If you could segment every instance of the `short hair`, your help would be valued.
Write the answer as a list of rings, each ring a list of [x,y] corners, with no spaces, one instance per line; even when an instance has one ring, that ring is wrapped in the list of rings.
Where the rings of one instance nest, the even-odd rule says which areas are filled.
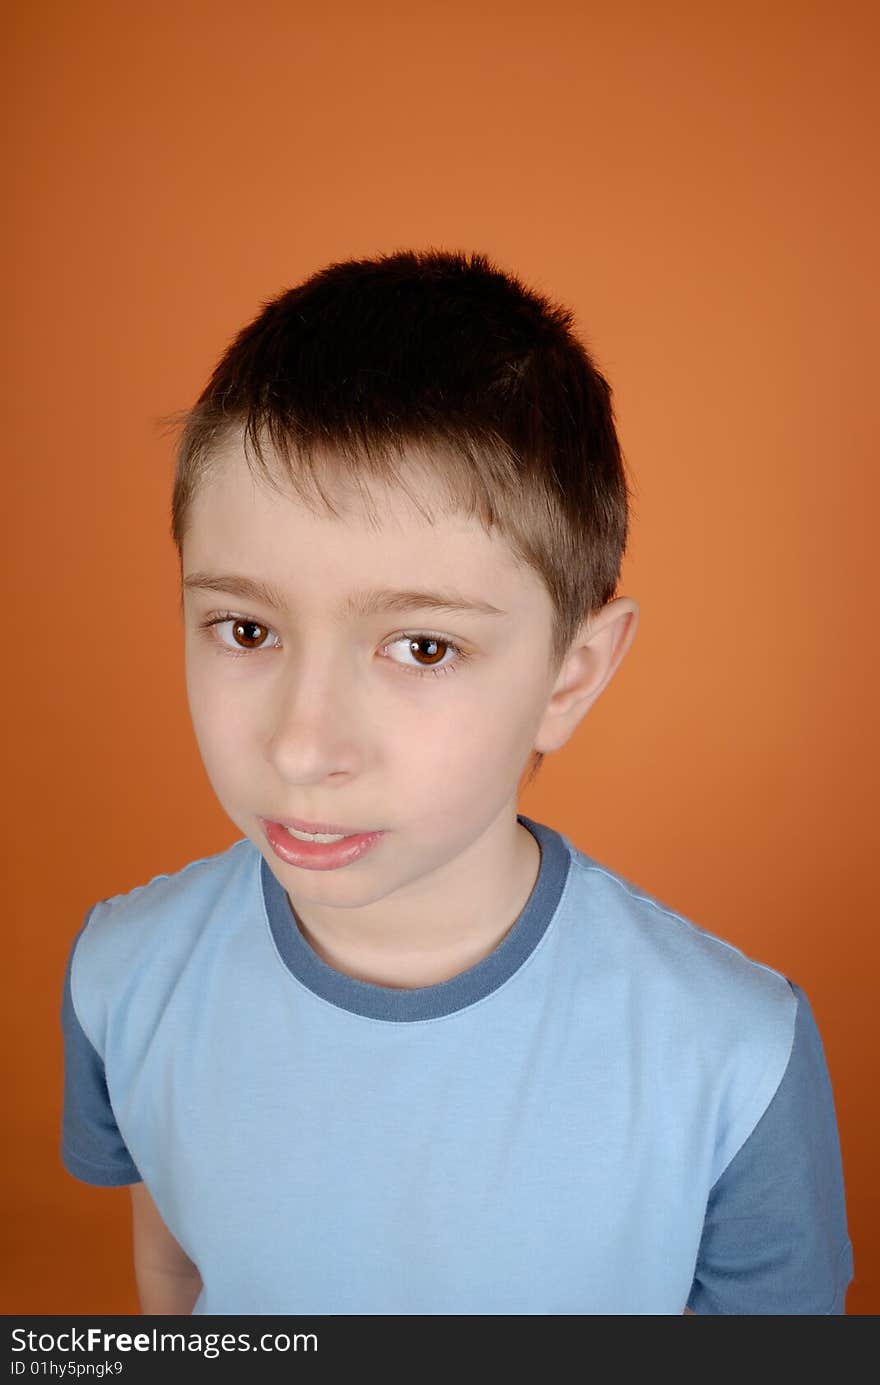
[[[361,488],[361,478],[399,485],[433,521],[406,485],[405,474],[420,471],[440,482],[452,512],[468,515],[504,536],[516,558],[538,574],[549,593],[554,613],[549,643],[549,671],[557,673],[582,623],[614,597],[627,540],[629,490],[612,411],[611,389],[573,328],[574,313],[495,265],[484,253],[424,248],[333,262],[265,303],[257,315],[231,342],[192,409],[171,417],[181,427],[171,501],[171,533],[180,561],[192,503],[221,444],[240,432],[250,472],[275,487],[292,486],[304,503],[337,513],[320,480],[335,474]],[[267,440],[284,475],[275,478],[264,451]],[[544,757],[533,755],[530,784]]]

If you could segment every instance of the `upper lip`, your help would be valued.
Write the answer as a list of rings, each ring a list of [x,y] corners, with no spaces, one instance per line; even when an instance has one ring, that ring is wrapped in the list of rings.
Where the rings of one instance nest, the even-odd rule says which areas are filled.
[[[276,817],[270,820],[278,824],[312,834],[327,834],[354,835],[362,833],[370,829],[355,828],[325,823],[314,823],[291,817]]]

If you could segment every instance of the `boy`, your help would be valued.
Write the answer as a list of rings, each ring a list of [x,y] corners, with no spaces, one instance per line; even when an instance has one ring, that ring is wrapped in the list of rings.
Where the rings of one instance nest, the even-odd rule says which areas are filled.
[[[92,906],[71,947],[64,987],[65,1099],[62,1157],[69,1172],[90,1184],[132,1186],[136,1280],[145,1314],[842,1314],[853,1267],[833,1098],[820,1040],[805,993],[786,977],[698,927],[574,847],[567,837],[516,812],[522,769],[565,744],[620,665],[636,634],[637,602],[614,594],[627,535],[627,488],[607,384],[571,330],[572,316],[480,256],[425,250],[333,264],[268,304],[230,346],[186,421],[178,454],[171,523],[180,563],[188,699],[199,749],[216,796],[243,836],[227,849]]]

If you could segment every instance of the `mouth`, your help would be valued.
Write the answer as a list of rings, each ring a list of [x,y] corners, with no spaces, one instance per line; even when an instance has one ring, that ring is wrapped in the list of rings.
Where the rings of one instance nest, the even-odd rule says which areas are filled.
[[[338,840],[346,838],[365,835],[377,829],[354,828],[323,822],[311,822],[291,817],[279,817],[271,819],[262,819],[267,823],[272,823],[285,828],[294,836],[312,840]]]
[[[305,870],[329,871],[350,866],[373,850],[384,836],[386,831],[352,831],[345,829],[337,833],[308,833],[288,825],[292,819],[272,820],[260,818],[264,834],[276,856],[286,864]]]

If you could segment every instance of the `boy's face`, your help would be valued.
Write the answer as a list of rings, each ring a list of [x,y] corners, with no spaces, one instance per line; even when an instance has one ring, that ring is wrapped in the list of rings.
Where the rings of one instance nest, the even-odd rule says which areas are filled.
[[[371,487],[382,527],[373,527],[356,499],[331,491],[343,518],[311,512],[293,492],[280,494],[253,480],[238,443],[230,444],[194,501],[183,551],[183,582],[197,574],[231,574],[272,584],[284,600],[277,605],[235,594],[184,586],[187,691],[195,733],[209,779],[228,817],[253,841],[303,916],[333,924],[334,910],[357,910],[359,923],[429,922],[480,892],[481,842],[499,862],[523,830],[515,821],[518,786],[556,681],[548,663],[552,605],[539,578],[515,562],[504,540],[461,517],[426,520],[402,491]],[[285,817],[386,832],[369,852],[341,868],[313,869],[282,862],[267,838],[264,821]],[[502,614],[418,607],[359,615],[343,613],[345,600],[377,588],[442,593],[493,604]],[[225,624],[199,628],[218,613],[230,615]],[[423,485],[412,488],[431,503],[435,498]]]

